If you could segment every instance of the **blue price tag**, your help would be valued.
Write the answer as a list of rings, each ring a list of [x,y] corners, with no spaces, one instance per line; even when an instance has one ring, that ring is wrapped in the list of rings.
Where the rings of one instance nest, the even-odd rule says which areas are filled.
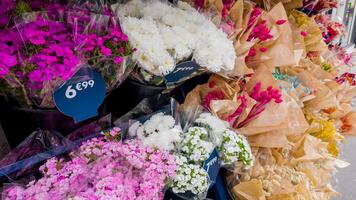
[[[165,76],[165,78],[167,82],[167,84],[173,84],[191,75],[195,72],[199,70],[200,66],[194,61],[187,61],[179,64],[175,67],[174,71]]]
[[[99,73],[88,67],[83,67],[75,73],[73,77],[65,82],[65,83],[55,90],[53,98],[56,106],[61,112],[68,116],[73,117],[75,122],[79,122],[88,119],[97,115],[98,111],[97,110],[103,101],[105,97],[105,83],[103,79]]]
[[[216,182],[216,178],[219,172],[220,166],[218,159],[218,153],[216,149],[214,149],[207,160],[204,162],[203,167],[208,173],[209,176],[211,181]]]

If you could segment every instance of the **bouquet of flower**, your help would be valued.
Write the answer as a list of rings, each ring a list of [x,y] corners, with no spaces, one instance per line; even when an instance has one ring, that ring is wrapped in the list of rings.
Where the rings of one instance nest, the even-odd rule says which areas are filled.
[[[206,129],[202,127],[190,127],[188,131],[188,132],[183,134],[184,139],[182,141],[180,145],[181,146],[180,150],[182,154],[183,155],[190,161],[194,162],[195,163],[201,163],[208,159],[210,155],[213,150],[214,146],[211,142],[207,141],[208,139],[208,133]]]
[[[183,156],[178,155],[176,156],[176,160],[177,166],[176,175],[171,185],[173,193],[185,193],[188,191],[192,193],[194,195],[200,195],[207,191],[209,185],[208,178],[208,174],[203,168],[198,165],[194,164],[189,164],[188,160],[187,158]]]
[[[209,136],[216,146],[219,153],[219,160],[223,166],[229,166],[233,165],[237,162],[242,162],[245,166],[247,168],[251,167],[253,164],[254,157],[253,157],[250,146],[248,143],[246,138],[232,130],[230,126],[225,122],[209,113],[203,113],[194,121],[199,125],[205,127],[209,130]]]
[[[48,97],[45,91],[52,90],[52,86],[63,80],[70,78],[79,67],[79,59],[75,51],[75,45],[71,32],[62,21],[46,20],[46,16],[39,13],[33,13],[28,16],[29,21],[17,25],[20,34],[13,29],[1,33],[8,36],[2,38],[1,45],[3,48],[1,52],[4,54],[5,58],[0,69],[3,87],[1,87],[2,93],[9,95],[15,95],[14,99],[18,100],[22,105],[29,106],[34,104],[39,106]]]
[[[1,31],[0,51],[5,59],[0,63],[1,91],[8,99],[13,99],[22,106],[31,107],[31,106],[48,107],[54,107],[52,97],[54,89],[62,83],[70,78],[83,64],[87,63],[91,65],[101,73],[106,81],[108,90],[116,86],[124,77],[127,73],[127,65],[126,58],[131,54],[132,50],[127,41],[127,37],[121,32],[119,27],[108,17],[84,12],[66,11],[60,9],[44,12],[37,12],[27,13],[17,20],[16,27],[6,30]]]
[[[151,116],[149,120],[145,121],[143,124],[138,121],[131,125],[129,130],[130,136],[137,136],[137,138],[141,140],[144,144],[153,148],[157,148],[167,150],[173,150],[177,143],[181,142],[181,137],[180,135],[182,131],[180,126],[175,124],[176,123],[173,117],[169,115],[164,115],[164,113],[158,113],[152,116]]]
[[[233,70],[224,75],[235,77],[252,73],[252,68],[256,68],[261,64],[272,67],[279,66],[288,66],[294,64],[293,59],[285,59],[281,57],[277,60],[276,58],[282,53],[289,58],[293,56],[292,41],[288,39],[292,37],[287,15],[282,4],[275,1],[261,1],[257,0],[251,1],[224,1],[214,0],[210,1],[200,0],[185,0],[202,11],[210,14],[213,10],[214,20],[229,35],[229,39],[233,41],[235,50],[236,57],[236,64]],[[268,9],[264,10],[256,5],[262,2],[268,4]]]
[[[123,143],[119,140],[120,136],[120,128],[115,128],[104,133],[105,137],[95,138],[83,143],[77,152],[72,152],[70,162],[63,159],[51,158],[39,169],[44,176],[38,180],[33,181],[24,186],[12,186],[6,189],[4,193],[4,199],[10,200],[21,199],[52,199],[56,200],[67,199],[140,199],[163,199],[163,188],[166,182],[175,175],[176,166],[174,156],[165,151],[155,149],[145,146],[138,140],[129,140]]]
[[[116,19],[109,15],[94,14],[84,10],[76,13],[72,13],[73,20],[80,20],[81,25],[76,30],[80,32],[76,35],[78,46],[78,50],[81,54],[81,58],[99,72],[100,72],[106,82],[107,90],[109,91],[119,85],[134,67],[135,63],[132,62],[131,58],[131,54],[135,51],[129,44],[127,36],[122,32]]]
[[[10,26],[13,25],[12,17],[20,16],[25,13],[34,11],[38,11],[42,9],[47,9],[59,6],[61,6],[60,4],[52,2],[49,0],[40,0],[42,1],[36,0],[2,0],[0,3],[1,6],[0,11],[0,27],[5,27],[5,28]]]
[[[318,14],[314,17],[315,21],[319,24],[321,31],[322,29],[322,34],[324,38],[325,43],[329,44],[341,37],[344,33],[345,32],[343,24],[337,22],[331,21],[330,17],[329,17],[324,14],[320,13],[321,14]]]
[[[232,42],[228,40],[227,35],[204,16],[184,2],[178,2],[178,6],[173,6],[162,2],[156,1],[150,3],[139,0],[134,0],[124,5],[112,6],[116,10],[121,22],[123,32],[127,34],[131,45],[138,50],[134,52],[133,57],[141,68],[141,75],[144,75],[144,80],[149,81],[153,80],[155,76],[163,76],[168,74],[173,71],[177,63],[188,60],[191,58],[197,62],[201,67],[205,67],[210,71],[215,72],[228,71],[233,69],[235,62],[235,54]],[[160,12],[155,11],[160,10]]]
[[[170,115],[160,112],[153,115],[142,124],[141,122],[136,122],[131,125],[128,130],[131,137],[136,136],[138,140],[152,148],[172,151],[176,156],[176,160],[177,166],[176,171],[176,175],[168,186],[171,187],[173,192],[185,197],[191,195],[201,197],[205,197],[209,184],[208,180],[209,180],[208,174],[202,167],[202,162],[207,158],[208,158],[213,148],[212,144],[202,140],[204,136],[207,137],[207,133],[204,129],[192,128],[187,133],[183,133],[180,125],[177,125],[175,119]],[[207,146],[210,150],[203,148]],[[198,144],[193,142],[200,142]]]

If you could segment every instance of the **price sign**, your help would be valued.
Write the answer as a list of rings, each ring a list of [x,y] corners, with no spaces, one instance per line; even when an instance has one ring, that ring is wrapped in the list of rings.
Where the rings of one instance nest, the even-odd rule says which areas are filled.
[[[65,94],[66,98],[71,99],[75,97],[76,97],[77,93],[77,91],[80,91],[85,90],[89,87],[88,86],[91,88],[95,86],[94,85],[95,81],[93,80],[90,80],[86,81],[80,82],[76,84],[75,85],[75,89],[71,88],[73,87],[73,85],[69,85],[66,90]]]
[[[200,67],[195,61],[186,61],[188,62],[183,62],[177,65],[176,66],[173,72],[172,72],[165,76],[165,78],[167,82],[167,84],[173,84],[180,81],[185,79],[192,75],[194,73],[198,71]]]
[[[88,119],[97,115],[98,114],[97,110],[103,101],[105,97],[105,83],[103,79],[99,73],[88,67],[83,67],[70,79],[68,80],[61,86],[55,90],[53,98],[57,108],[64,114],[74,118],[75,122],[79,122]]]
[[[203,167],[208,173],[209,176],[211,181],[216,182],[216,178],[219,172],[220,166],[218,159],[218,153],[216,149],[214,149],[207,160],[204,162]]]

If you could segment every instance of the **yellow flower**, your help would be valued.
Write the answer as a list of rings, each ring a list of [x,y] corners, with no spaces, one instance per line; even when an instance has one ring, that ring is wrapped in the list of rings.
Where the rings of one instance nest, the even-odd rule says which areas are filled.
[[[328,143],[328,146],[327,146],[329,153],[335,156],[338,156],[339,152],[337,145],[337,140],[339,139],[343,139],[338,136],[338,135],[335,127],[332,121],[319,118],[311,114],[306,113],[306,118],[309,123],[310,123],[310,127],[307,131],[309,134],[322,140],[323,141]]]
[[[323,63],[322,62],[321,67],[324,71],[331,72],[333,67],[331,64],[327,63]]]
[[[308,25],[310,20],[310,18],[305,14],[301,12],[294,9],[290,11],[290,13],[296,20],[296,24],[297,22],[298,27],[300,27],[304,25]]]

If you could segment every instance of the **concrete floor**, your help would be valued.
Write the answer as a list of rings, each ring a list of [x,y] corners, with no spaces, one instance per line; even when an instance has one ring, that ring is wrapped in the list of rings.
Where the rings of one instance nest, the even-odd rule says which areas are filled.
[[[345,141],[345,142],[342,143],[340,147],[341,153],[340,159],[341,159],[350,163],[348,167],[341,169],[337,172],[335,180],[336,183],[333,184],[335,189],[340,193],[341,193],[341,197],[333,198],[333,200],[356,200],[356,136],[353,137],[347,137]]]

